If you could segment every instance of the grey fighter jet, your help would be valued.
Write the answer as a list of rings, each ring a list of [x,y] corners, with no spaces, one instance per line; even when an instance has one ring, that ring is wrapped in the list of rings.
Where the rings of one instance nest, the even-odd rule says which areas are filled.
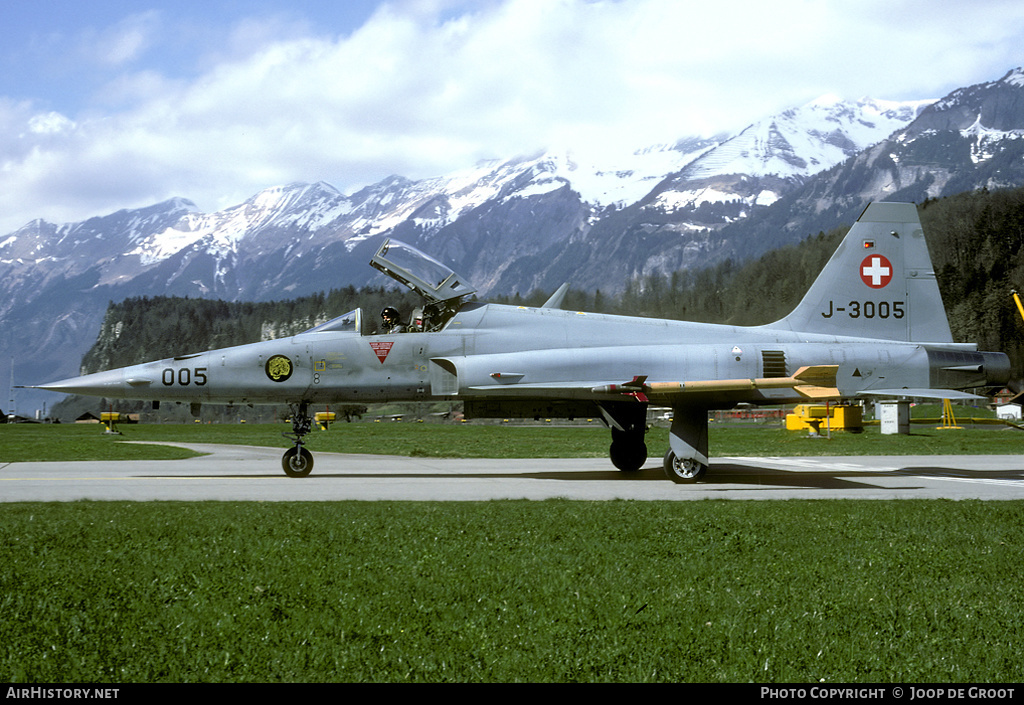
[[[466,417],[598,417],[611,429],[610,461],[624,473],[638,470],[647,462],[646,425],[648,404],[672,407],[670,446],[662,461],[667,477],[680,484],[702,479],[708,467],[708,411],[744,404],[776,405],[815,400],[916,397],[949,399],[978,397],[963,391],[1005,385],[1009,376],[1009,359],[1001,352],[978,352],[975,345],[953,343],[915,204],[881,203],[868,205],[793,313],[772,324],[749,327],[705,324],[560,310],[561,291],[540,308],[471,302],[472,287],[445,265],[394,239],[381,245],[370,264],[421,294],[425,302],[408,323],[381,334],[371,317],[357,309],[289,338],[191,354],[41,385],[45,390],[116,398],[203,403],[292,405],[292,446],[281,460],[287,476],[308,476],[314,461],[303,441],[310,430],[312,405],[407,400],[462,401]]]

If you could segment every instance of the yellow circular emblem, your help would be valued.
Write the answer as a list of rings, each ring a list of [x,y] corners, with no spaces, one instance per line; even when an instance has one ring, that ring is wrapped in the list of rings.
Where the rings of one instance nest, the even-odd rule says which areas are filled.
[[[283,355],[274,355],[268,359],[265,368],[267,376],[273,381],[278,382],[282,382],[286,380],[291,376],[293,369],[293,365],[289,358]]]

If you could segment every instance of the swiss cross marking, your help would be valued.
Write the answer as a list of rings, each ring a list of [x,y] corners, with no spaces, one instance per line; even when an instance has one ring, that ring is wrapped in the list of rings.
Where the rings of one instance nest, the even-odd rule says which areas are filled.
[[[872,288],[879,289],[885,287],[891,281],[893,274],[893,268],[890,262],[886,257],[876,254],[872,254],[865,258],[860,265],[860,276],[863,282],[868,286]]]
[[[394,342],[370,342],[369,344],[377,357],[383,365],[394,344]]]

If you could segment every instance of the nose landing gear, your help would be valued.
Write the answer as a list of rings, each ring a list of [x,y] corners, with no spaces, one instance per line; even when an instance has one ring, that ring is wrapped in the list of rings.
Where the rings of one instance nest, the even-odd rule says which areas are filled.
[[[297,405],[292,405],[292,431],[281,433],[285,437],[294,442],[294,447],[287,450],[282,457],[282,467],[287,476],[297,478],[306,477],[311,473],[314,463],[312,453],[305,448],[303,439],[312,429],[312,420],[308,413],[308,404],[304,402]]]

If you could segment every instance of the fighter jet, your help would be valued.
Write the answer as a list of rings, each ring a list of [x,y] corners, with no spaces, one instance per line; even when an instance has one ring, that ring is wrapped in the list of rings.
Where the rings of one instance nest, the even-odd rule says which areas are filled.
[[[395,239],[383,243],[369,264],[422,295],[424,305],[393,329],[380,327],[368,312],[356,309],[293,337],[189,354],[41,385],[40,389],[121,399],[230,404],[289,404],[292,410],[291,446],[281,460],[289,477],[308,476],[314,459],[305,445],[314,405],[418,400],[463,402],[465,418],[600,418],[611,431],[610,460],[625,473],[637,471],[648,461],[646,412],[650,404],[672,408],[670,443],[662,463],[667,477],[680,484],[703,479],[709,465],[708,412],[740,405],[778,405],[809,401],[897,398],[980,398],[965,391],[1005,385],[1011,369],[1006,354],[977,351],[976,345],[953,342],[915,204],[879,202],[868,205],[795,310],[777,322],[758,326],[719,325],[561,310],[562,289],[541,307],[499,305],[472,301],[473,287],[446,265]]]

